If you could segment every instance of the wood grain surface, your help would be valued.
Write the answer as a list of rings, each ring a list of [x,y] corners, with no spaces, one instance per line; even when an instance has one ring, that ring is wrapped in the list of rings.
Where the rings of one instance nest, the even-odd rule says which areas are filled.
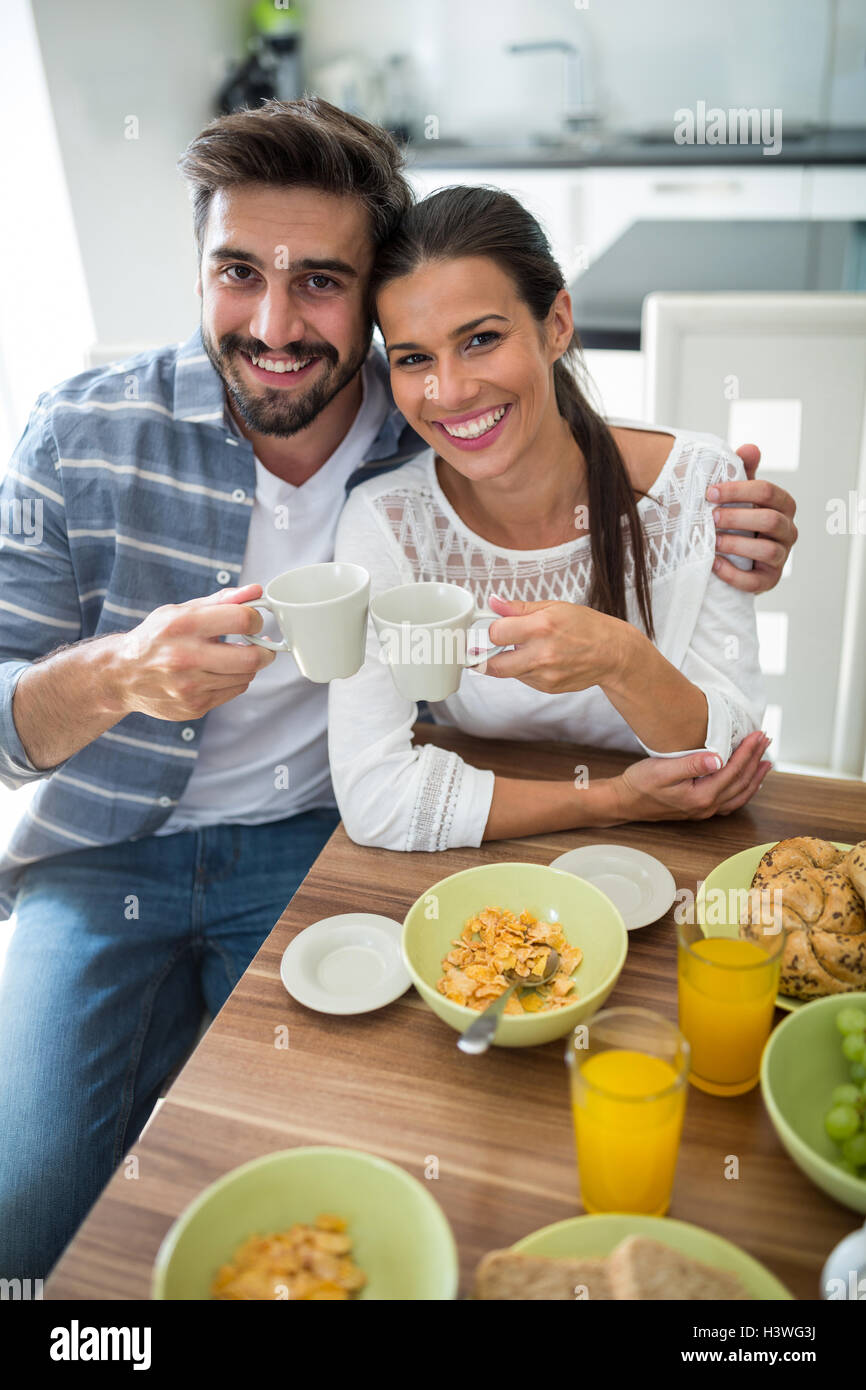
[[[387,1008],[363,1016],[335,1017],[314,1013],[289,998],[279,978],[280,957],[295,934],[322,917],[350,911],[379,913],[401,920],[412,903],[437,879],[479,863],[518,860],[542,863],[579,844],[616,842],[644,850],[666,863],[680,888],[694,889],[723,858],[752,845],[800,833],[852,843],[866,836],[865,784],[771,772],[753,802],[729,817],[555,833],[438,853],[399,853],[357,846],[338,828],[167,1095],[158,1113],[131,1152],[139,1159],[136,1179],[121,1165],[59,1262],[44,1291],[48,1299],[147,1299],[153,1258],[172,1221],[205,1186],[236,1165],[276,1149],[323,1143],[359,1148],[392,1160],[430,1185],[455,1230],[465,1294],[479,1256],[543,1226],[581,1213],[562,1041],[530,1049],[493,1049],[483,1058],[465,1057],[455,1046],[456,1035],[411,991]],[[797,1298],[816,1299],[821,1265],[834,1244],[858,1225],[857,1216],[825,1196],[786,1158],[756,1089],[742,1097],[719,1100],[690,1087],[670,1216],[704,1226],[743,1247],[775,1273]],[[416,740],[455,749],[472,764],[511,776],[573,778],[575,766],[587,764],[593,777],[615,774],[632,759],[576,746],[476,740],[438,726],[418,725]],[[645,1006],[676,1020],[676,941],[672,909],[659,923],[630,934],[627,962],[609,1005]],[[275,1047],[275,1029],[289,1027],[289,1048]],[[730,1155],[739,1159],[739,1179],[724,1177]],[[439,1177],[425,1179],[435,1162]]]

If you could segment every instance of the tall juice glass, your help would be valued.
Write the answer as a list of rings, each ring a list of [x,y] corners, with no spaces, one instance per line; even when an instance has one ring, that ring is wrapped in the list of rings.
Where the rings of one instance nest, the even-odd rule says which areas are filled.
[[[566,1059],[570,1069],[572,1104],[582,1200],[587,1212],[633,1212],[662,1216],[669,1207],[686,1102],[689,1048],[677,1027],[661,1016],[644,1009],[616,1008],[600,1012],[586,1025],[578,1026],[568,1040]]]
[[[781,957],[785,935],[779,924],[768,924],[750,940],[704,934],[699,923],[678,923],[678,984],[680,1029],[691,1045],[692,1062],[689,1080],[700,1089],[715,1095],[734,1096],[752,1089],[758,1082],[761,1056],[771,1028],[779,980]]]

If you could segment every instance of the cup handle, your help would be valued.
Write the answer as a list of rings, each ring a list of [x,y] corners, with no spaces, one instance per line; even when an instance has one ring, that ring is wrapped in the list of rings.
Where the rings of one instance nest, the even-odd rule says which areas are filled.
[[[246,643],[257,645],[273,652],[291,652],[292,648],[286,641],[276,642],[270,639],[253,635],[241,635],[241,640]],[[270,603],[266,598],[259,601],[245,603],[243,606],[267,610],[273,617],[274,611]]]
[[[475,667],[485,662],[492,657],[512,648],[507,646],[493,646],[487,648],[481,653],[474,657],[468,655],[464,663],[465,667]],[[502,615],[494,614],[486,610],[476,609],[473,621],[477,621],[480,618],[489,618],[493,620]]]

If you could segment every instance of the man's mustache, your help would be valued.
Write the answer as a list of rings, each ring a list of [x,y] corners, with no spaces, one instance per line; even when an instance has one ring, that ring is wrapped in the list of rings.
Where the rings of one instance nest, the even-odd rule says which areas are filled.
[[[282,354],[299,358],[320,357],[336,365],[339,361],[339,355],[333,345],[326,343],[294,342],[277,350]],[[249,356],[259,357],[274,352],[273,348],[256,341],[244,341],[230,335],[221,340],[219,347],[220,355],[225,358],[237,352],[242,352]]]

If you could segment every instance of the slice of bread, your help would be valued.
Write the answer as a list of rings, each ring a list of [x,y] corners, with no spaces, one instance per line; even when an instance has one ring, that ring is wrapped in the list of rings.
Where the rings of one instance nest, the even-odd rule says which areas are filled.
[[[475,1300],[557,1300],[609,1300],[613,1298],[606,1259],[586,1258],[555,1259],[527,1256],[506,1249],[491,1252],[483,1257],[476,1271],[474,1294]]]
[[[482,1258],[476,1271],[474,1293],[475,1300],[558,1301],[626,1300],[639,1301],[740,1301],[752,1298],[737,1276],[702,1263],[648,1237],[634,1236],[624,1239],[609,1256],[559,1259],[523,1255],[508,1249],[493,1251]]]
[[[631,1236],[622,1241],[606,1260],[614,1298],[621,1300],[745,1300],[751,1297],[737,1276],[706,1265],[647,1237]]]

